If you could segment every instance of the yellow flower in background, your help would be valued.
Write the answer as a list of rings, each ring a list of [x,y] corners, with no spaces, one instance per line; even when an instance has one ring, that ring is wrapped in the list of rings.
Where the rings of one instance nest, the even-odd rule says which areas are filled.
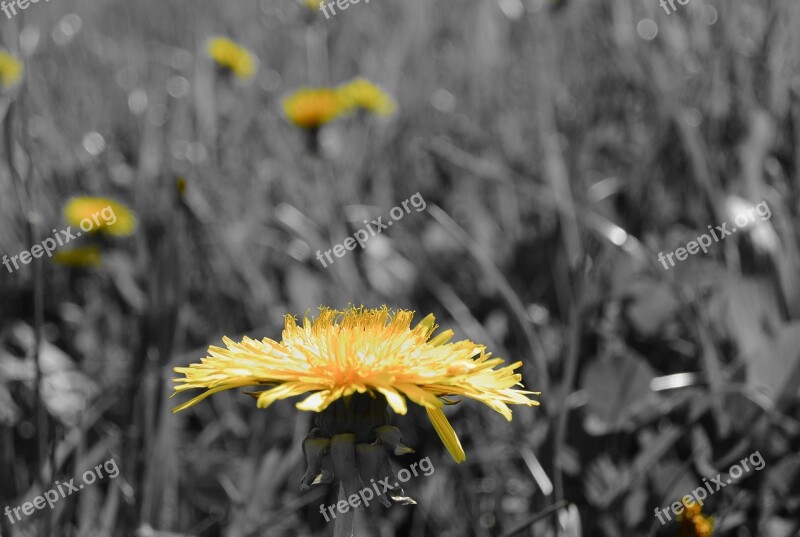
[[[337,118],[343,110],[342,103],[337,92],[330,88],[301,88],[285,98],[283,102],[283,111],[288,120],[300,128],[314,129],[318,128]]]
[[[225,37],[215,37],[210,40],[208,46],[208,53],[211,59],[215,61],[218,65],[229,70],[237,77],[241,79],[249,79],[256,73],[256,60],[250,51],[244,47]]]
[[[259,408],[267,408],[275,401],[312,392],[304,400],[296,404],[297,409],[322,413],[332,405],[334,410],[342,399],[345,407],[353,394],[362,394],[361,399],[384,401],[399,415],[407,412],[406,398],[425,408],[434,428],[454,459],[461,463],[466,457],[458,438],[442,410],[447,395],[467,397],[480,401],[510,420],[512,416],[508,404],[535,406],[539,403],[526,397],[539,393],[519,390],[521,375],[513,372],[523,364],[519,362],[495,369],[505,361],[485,352],[485,347],[466,340],[449,344],[453,331],[449,329],[430,339],[437,327],[433,315],[429,315],[413,328],[410,328],[413,312],[401,309],[395,313],[385,307],[377,309],[349,308],[343,311],[321,308],[317,319],[304,318],[300,327],[293,316],[286,316],[281,343],[265,338],[259,341],[246,337],[239,343],[223,337],[226,348],[211,346],[205,359],[188,367],[178,367],[173,370],[186,377],[174,379],[177,393],[192,389],[204,389],[204,393],[174,408],[174,413],[185,409],[220,391],[250,386],[271,385],[270,389],[252,393]]]
[[[22,62],[9,53],[4,49],[0,49],[0,86],[4,88],[11,87],[20,81],[24,72],[24,68]]]
[[[100,232],[110,236],[129,236],[134,232],[136,225],[136,219],[133,212],[126,206],[112,199],[99,197],[74,197],[66,204],[63,210],[67,222],[73,226],[78,227],[85,232]]]
[[[319,0],[302,0],[305,5],[305,6],[312,10],[318,10],[320,4]]]
[[[381,88],[368,80],[363,78],[357,78],[338,87],[337,90],[344,105],[345,109],[349,111],[359,109],[363,109],[371,113],[381,116],[388,116],[393,114],[396,109],[396,105],[392,97]]]
[[[89,246],[57,251],[53,254],[52,258],[53,262],[65,266],[77,268],[98,268],[102,263],[102,258],[99,246],[95,245],[89,245]]]
[[[176,179],[176,188],[179,195],[179,196],[183,196],[185,194],[187,186],[187,180],[182,176],[178,176]]]
[[[711,537],[713,532],[714,518],[706,516],[702,514],[702,508],[697,502],[687,502],[683,499],[684,511],[677,516],[679,527],[677,537]]]

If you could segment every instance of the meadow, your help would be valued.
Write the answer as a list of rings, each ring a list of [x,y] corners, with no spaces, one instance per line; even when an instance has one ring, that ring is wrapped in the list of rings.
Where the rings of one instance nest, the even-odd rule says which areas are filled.
[[[800,537],[800,34],[800,4],[795,0],[693,0],[669,13],[655,0],[385,0],[356,3],[328,18],[316,2],[296,0],[56,0],[31,4],[12,18],[0,17],[0,257],[30,252],[14,271],[0,263],[0,536],[276,537],[348,535],[347,517],[355,513],[354,537],[668,537]],[[512,366],[537,407],[515,399],[510,422],[482,391],[500,378],[476,377],[476,385],[404,387],[407,401],[389,389],[377,398],[403,439],[369,436],[391,447],[392,475],[419,464],[390,505],[334,511],[343,491],[363,491],[369,481],[316,465],[315,448],[335,457],[318,399],[243,395],[246,361],[231,366],[229,389],[190,406],[192,363],[227,356],[223,336],[252,353],[260,341],[299,338],[285,320],[326,317],[320,306],[344,310],[388,306],[398,326],[411,309],[414,327],[433,313],[438,335],[452,329],[454,341],[471,340]],[[755,207],[768,207],[735,234],[693,253],[689,244]],[[429,373],[468,379],[473,363],[450,361],[437,338]],[[34,247],[93,216],[99,227],[37,256]],[[440,404],[461,444],[429,412]],[[658,254],[690,250],[667,269]],[[389,211],[417,198],[400,219]],[[413,368],[405,353],[394,365]],[[400,337],[392,324],[381,338]]]

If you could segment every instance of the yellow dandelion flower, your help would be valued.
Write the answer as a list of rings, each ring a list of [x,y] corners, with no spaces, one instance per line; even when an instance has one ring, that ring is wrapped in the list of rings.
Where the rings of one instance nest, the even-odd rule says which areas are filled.
[[[136,225],[136,219],[133,212],[123,204],[111,199],[99,197],[74,197],[66,204],[63,210],[67,222],[73,226],[80,227],[83,232],[99,232],[112,236],[129,236],[134,232]]]
[[[53,262],[65,266],[79,268],[98,268],[102,263],[102,257],[100,252],[100,248],[96,245],[88,245],[90,246],[76,248],[65,250],[60,250],[54,253],[52,257]]]
[[[425,408],[434,428],[454,459],[461,463],[466,457],[458,437],[442,411],[447,395],[463,396],[480,401],[510,420],[512,416],[508,404],[534,406],[540,404],[526,396],[539,393],[519,390],[521,375],[513,371],[523,364],[519,362],[496,369],[505,362],[484,351],[485,347],[467,340],[449,343],[454,331],[448,330],[430,339],[436,328],[433,315],[429,315],[411,329],[412,311],[400,310],[394,313],[385,306],[379,309],[349,308],[343,311],[321,308],[317,319],[304,318],[301,327],[292,316],[286,316],[281,343],[265,338],[259,341],[246,337],[239,343],[223,337],[226,348],[210,346],[208,357],[188,367],[178,367],[173,370],[186,377],[175,379],[177,393],[192,389],[205,389],[203,393],[175,408],[174,413],[185,409],[220,391],[248,386],[273,385],[271,389],[253,393],[259,408],[267,408],[275,401],[311,392],[304,400],[296,404],[297,409],[321,413],[330,407],[334,410],[340,400],[348,401],[353,394],[366,394],[366,400],[382,401],[384,414],[387,403],[399,415],[407,413],[406,398]],[[374,421],[380,423],[379,410]]]
[[[319,9],[320,4],[319,0],[303,0],[303,2],[308,9],[315,10]]]
[[[343,111],[342,102],[337,91],[330,88],[301,88],[285,98],[283,102],[283,111],[288,120],[297,126],[308,129],[316,129],[337,118]]]
[[[688,502],[683,498],[682,503],[684,507],[684,511],[678,516],[678,520],[687,519],[691,519],[702,514],[702,507],[698,503],[694,502]]]
[[[702,507],[696,502],[688,502],[684,499],[682,502],[684,506],[684,511],[677,516],[679,525],[677,537],[711,537],[713,532],[714,518],[706,516],[702,514]]]
[[[338,87],[337,90],[344,105],[346,110],[352,110],[363,109],[374,114],[382,116],[388,116],[393,114],[396,108],[395,102],[390,95],[381,88],[368,80],[363,78],[357,78],[349,82]]]
[[[713,530],[713,517],[706,517],[701,515],[696,517],[693,519],[694,525],[695,537],[711,537]]]
[[[221,67],[229,70],[237,77],[241,79],[249,79],[256,73],[256,61],[254,56],[248,49],[225,37],[215,37],[209,41],[207,50],[209,57],[213,60]]]
[[[7,88],[12,86],[19,82],[23,76],[24,70],[23,64],[16,58],[5,50],[0,48],[0,87]]]

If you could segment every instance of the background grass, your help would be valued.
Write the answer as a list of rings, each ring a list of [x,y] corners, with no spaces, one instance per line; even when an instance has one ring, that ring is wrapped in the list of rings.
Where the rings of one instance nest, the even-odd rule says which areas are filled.
[[[655,1],[377,0],[352,6],[331,18],[290,1],[60,0],[35,4],[12,20],[0,19],[2,42],[25,61],[27,79],[17,93],[0,96],[4,147],[0,172],[0,251],[13,256],[64,225],[60,209],[71,195],[112,196],[136,210],[140,226],[134,237],[104,243],[104,267],[89,272],[41,261],[0,277],[0,508],[19,504],[113,456],[123,472],[15,525],[0,517],[2,535],[308,536],[330,534],[317,506],[335,501],[335,491],[320,487],[301,495],[298,484],[305,469],[300,447],[312,418],[284,401],[264,412],[239,393],[222,393],[184,413],[171,415],[171,367],[199,360],[223,335],[279,338],[283,315],[356,304],[414,309],[512,361],[522,360],[526,388],[543,391],[541,408],[515,409],[512,423],[469,401],[448,409],[469,459],[453,465],[420,408],[394,420],[417,453],[396,459],[397,468],[430,456],[436,472],[405,487],[419,505],[370,513],[359,522],[364,536],[676,535],[675,523],[661,527],[652,514],[758,449],[767,466],[711,496],[703,512],[717,516],[716,535],[787,537],[800,532],[800,422],[800,295],[798,241],[800,130],[800,5],[790,0],[691,1],[669,16]],[[394,94],[400,109],[389,121],[358,115],[323,128],[321,157],[308,154],[302,133],[281,117],[280,100],[302,85],[337,84],[356,76],[368,77]],[[772,217],[665,271],[656,254],[671,251],[762,200]],[[428,205],[325,269],[313,257],[419,191]],[[205,41],[224,34],[249,47],[261,60],[257,77],[247,85],[219,75],[204,54]],[[532,515],[563,499],[569,506],[532,524]]]

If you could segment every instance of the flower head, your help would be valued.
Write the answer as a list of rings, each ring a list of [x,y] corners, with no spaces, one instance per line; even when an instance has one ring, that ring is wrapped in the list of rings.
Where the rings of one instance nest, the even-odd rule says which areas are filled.
[[[684,499],[682,502],[684,506],[684,511],[676,517],[679,523],[678,537],[712,537],[714,522],[714,517],[708,517],[702,514],[702,508],[697,502],[688,502]]]
[[[356,394],[367,394],[367,399],[384,399],[396,413],[403,415],[407,412],[406,398],[425,408],[437,433],[455,460],[461,463],[466,457],[455,432],[442,411],[445,395],[454,395],[476,399],[511,420],[508,404],[539,405],[526,396],[539,393],[519,390],[521,376],[513,371],[521,366],[521,362],[495,369],[505,362],[485,352],[485,347],[466,340],[450,344],[452,329],[430,339],[437,327],[431,314],[414,327],[410,328],[413,312],[399,309],[395,314],[387,308],[369,309],[352,307],[343,311],[321,308],[317,319],[304,318],[301,327],[292,316],[286,316],[281,343],[266,338],[257,341],[246,337],[239,343],[223,337],[227,348],[209,347],[209,356],[198,363],[173,369],[186,377],[177,379],[176,393],[191,389],[205,389],[202,394],[175,408],[174,412],[187,408],[220,391],[255,385],[272,385],[268,390],[252,393],[259,408],[266,408],[275,401],[312,392],[295,406],[300,410],[322,412],[338,401]],[[328,426],[331,435],[345,432]]]
[[[4,88],[8,88],[13,86],[20,81],[24,72],[23,64],[16,58],[4,49],[0,49],[0,87]]]
[[[317,129],[322,126],[337,118],[344,110],[342,101],[338,92],[331,88],[323,87],[321,88],[302,88],[287,96],[283,102],[283,111],[289,121],[299,127],[309,129]]]
[[[60,250],[54,253],[52,257],[53,262],[60,265],[77,268],[98,268],[102,263],[102,258],[99,246],[93,243],[92,245],[65,250]]]
[[[357,78],[338,87],[337,90],[346,110],[353,110],[362,109],[380,116],[388,116],[393,114],[396,108],[396,105],[392,97],[381,88],[368,80],[363,78]]]
[[[222,68],[227,69],[240,79],[249,79],[256,73],[256,61],[253,55],[248,49],[225,37],[215,37],[210,40],[208,44],[208,55],[213,60]]]
[[[112,236],[127,236],[132,234],[136,226],[136,219],[132,211],[124,205],[114,200],[100,197],[74,197],[66,204],[63,211],[67,222],[72,225],[93,232],[99,232]]]

